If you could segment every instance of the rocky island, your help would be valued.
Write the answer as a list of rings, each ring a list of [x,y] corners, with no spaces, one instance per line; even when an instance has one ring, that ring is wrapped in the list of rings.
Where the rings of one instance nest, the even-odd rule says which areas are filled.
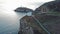
[[[33,10],[25,7],[19,7],[13,11],[18,12],[25,13],[29,12],[33,12]]]

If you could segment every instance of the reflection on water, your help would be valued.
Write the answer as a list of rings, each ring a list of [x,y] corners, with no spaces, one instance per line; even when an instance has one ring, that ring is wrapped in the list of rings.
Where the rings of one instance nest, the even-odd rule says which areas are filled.
[[[19,21],[22,17],[26,15],[26,13],[17,13],[13,11],[9,11],[3,10],[5,11],[0,11],[0,34],[17,34],[19,29]]]

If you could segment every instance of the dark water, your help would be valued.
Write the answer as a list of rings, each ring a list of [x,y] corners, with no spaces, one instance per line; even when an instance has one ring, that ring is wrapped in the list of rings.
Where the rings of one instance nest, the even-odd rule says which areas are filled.
[[[19,21],[22,17],[26,15],[26,13],[17,13],[13,11],[0,11],[0,34],[17,34],[19,30]]]

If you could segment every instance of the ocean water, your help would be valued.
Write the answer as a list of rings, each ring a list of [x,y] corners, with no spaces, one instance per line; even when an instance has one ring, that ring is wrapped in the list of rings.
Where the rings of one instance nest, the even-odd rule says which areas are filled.
[[[19,29],[20,25],[20,21],[19,20],[27,14],[25,13],[16,12],[12,11],[3,10],[1,11],[0,9],[0,34],[18,34]]]

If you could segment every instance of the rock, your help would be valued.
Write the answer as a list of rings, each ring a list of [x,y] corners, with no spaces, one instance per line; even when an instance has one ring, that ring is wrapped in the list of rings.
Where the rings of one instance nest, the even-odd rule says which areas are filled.
[[[19,34],[20,34],[20,31],[22,32],[22,34],[33,34],[33,30],[32,27],[29,26],[27,23],[27,21],[24,18],[26,17],[24,17],[20,20],[20,31],[19,31]],[[26,16],[27,17],[27,16]]]
[[[23,12],[21,13],[33,12],[33,10],[25,7],[19,7],[13,11],[18,12]]]
[[[35,18],[37,18],[40,23],[42,23],[43,26],[52,34],[60,34],[60,4],[59,6],[60,2],[60,1],[51,1],[53,2],[49,2],[44,4],[36,9],[34,13],[33,11],[33,16],[34,14]],[[24,16],[20,21],[20,27],[19,34],[20,32],[20,31],[24,33],[21,34],[38,34],[36,33],[41,34],[47,34],[39,25],[36,21],[37,20],[34,20],[32,16]]]
[[[35,15],[35,16],[49,32],[51,32],[51,34],[56,34],[56,33],[59,34],[60,33],[60,16],[46,15],[45,14]],[[38,33],[38,34],[47,34],[37,23],[31,16],[26,16],[24,17],[20,20],[20,31],[22,31],[23,32],[23,34],[27,34],[30,33],[30,34],[37,34]],[[27,33],[27,32],[29,32]],[[30,29],[31,28],[31,29]]]
[[[22,31],[23,32],[23,34],[27,34],[28,31],[28,34],[30,33],[30,34],[37,34],[38,33],[38,34],[43,34],[44,31],[42,30],[42,28],[39,27],[36,23],[36,21],[31,16],[26,16],[24,17],[20,20],[20,31]],[[26,29],[26,27],[28,28]],[[31,29],[30,29],[31,28]],[[23,31],[22,31],[23,30]]]
[[[55,1],[48,2],[44,4],[37,8],[36,7],[35,14],[47,13],[52,14],[52,13],[55,14],[55,15],[60,13],[60,1],[57,0]],[[34,13],[33,12],[33,14],[34,14]]]

